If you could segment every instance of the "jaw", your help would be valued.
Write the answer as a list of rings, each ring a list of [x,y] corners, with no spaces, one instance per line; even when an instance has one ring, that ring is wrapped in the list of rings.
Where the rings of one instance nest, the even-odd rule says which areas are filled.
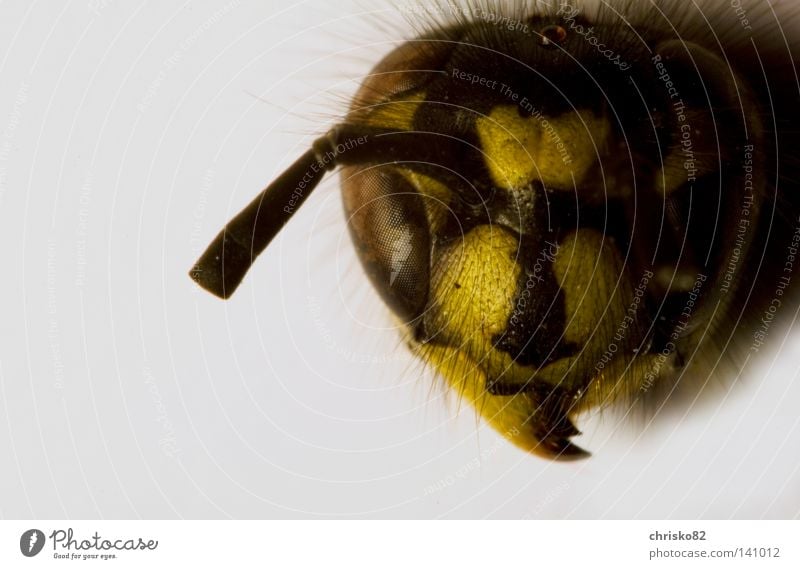
[[[412,342],[412,351],[433,367],[460,399],[470,404],[484,421],[510,442],[522,450],[548,459],[573,460],[588,457],[589,453],[574,444],[570,437],[581,434],[574,426],[565,407],[570,405],[572,401],[556,391],[544,392],[540,390],[522,392],[507,396],[493,395],[486,390],[487,376],[482,367],[463,351],[452,347]]]

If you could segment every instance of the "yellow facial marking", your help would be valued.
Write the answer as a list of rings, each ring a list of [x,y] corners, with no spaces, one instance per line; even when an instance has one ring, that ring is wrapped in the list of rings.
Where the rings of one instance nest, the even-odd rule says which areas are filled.
[[[512,311],[522,268],[515,261],[519,244],[517,238],[510,233],[496,226],[481,225],[476,227],[442,253],[435,264],[431,277],[431,295],[437,305],[425,327],[451,345],[458,345],[481,364],[493,352],[491,339],[504,331]]]
[[[485,391],[487,374],[496,378],[511,368],[518,368],[509,355],[494,348],[493,338],[504,331],[513,308],[522,268],[515,261],[520,243],[512,234],[497,227],[478,226],[464,236],[463,241],[456,243],[439,258],[431,279],[431,296],[437,303],[426,326],[437,338],[437,344],[418,345],[414,348],[420,357],[432,364],[453,390],[473,406],[490,425],[516,445],[527,451],[544,453],[533,433],[531,418],[537,408],[536,402],[527,394],[504,397],[490,396]]]
[[[601,317],[614,321],[621,321],[624,316],[626,298],[629,302],[632,297],[631,285],[627,276],[620,277],[623,271],[622,261],[616,247],[598,231],[583,229],[572,233],[561,242],[553,267],[555,278],[564,293],[567,324],[565,331],[565,341],[582,346],[591,340],[593,335],[601,342],[605,341],[604,329],[599,326]]]
[[[636,355],[634,349],[640,345],[643,335],[639,322],[641,306],[635,302],[637,283],[633,282],[615,245],[596,230],[584,229],[573,232],[560,241],[553,265],[554,276],[563,292],[566,322],[563,341],[578,346],[579,354],[552,362],[540,369],[515,363],[510,355],[494,347],[494,340],[505,331],[514,309],[522,268],[516,261],[519,243],[514,235],[497,227],[478,226],[443,252],[435,262],[431,280],[431,298],[435,301],[426,321],[426,329],[436,342],[411,346],[421,358],[433,365],[455,393],[472,405],[489,424],[514,444],[527,451],[546,455],[534,433],[538,404],[530,394],[525,392],[510,396],[493,396],[486,391],[487,377],[519,385],[532,380],[583,393],[579,403],[570,413],[570,417],[618,398],[633,400],[642,383],[623,379],[644,377],[658,366],[655,355]]]
[[[653,273],[646,273],[638,283],[633,282],[615,245],[596,230],[583,229],[572,233],[562,240],[553,268],[554,274],[564,294],[566,319],[565,340],[582,348],[582,354],[555,362],[547,368],[546,380],[559,379],[566,388],[573,382],[584,382],[593,379],[580,404],[585,409],[607,404],[623,395],[631,401],[641,386],[638,381],[622,381],[626,377],[644,377],[656,363],[656,356],[648,355],[637,356],[635,351],[641,344],[644,332],[640,325],[642,315],[644,290]]]
[[[608,139],[610,128],[608,121],[586,110],[565,113],[556,117],[533,116],[525,118],[519,116],[516,106],[498,106],[486,117],[480,117],[477,121],[477,131],[488,169],[494,183],[499,187],[510,189],[522,187],[537,180],[554,189],[573,190],[573,177],[578,185],[596,161]]]
[[[450,214],[449,206],[452,196],[452,192],[443,184],[435,179],[407,168],[401,167],[397,169],[422,196],[428,222],[430,228],[431,234],[437,235],[446,223],[447,218]]]

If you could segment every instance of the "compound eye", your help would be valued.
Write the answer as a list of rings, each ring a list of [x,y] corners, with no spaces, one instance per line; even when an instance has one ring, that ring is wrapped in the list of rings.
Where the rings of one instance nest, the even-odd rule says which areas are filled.
[[[423,198],[398,169],[388,166],[366,167],[362,169],[352,166],[342,169],[344,207],[350,217],[348,225],[359,256],[368,276],[386,304],[407,324],[412,324],[424,311],[429,298],[431,240]]]
[[[562,44],[566,40],[567,32],[565,28],[559,25],[551,25],[544,28],[540,32],[541,37],[540,40],[540,45],[549,48],[554,48]]]

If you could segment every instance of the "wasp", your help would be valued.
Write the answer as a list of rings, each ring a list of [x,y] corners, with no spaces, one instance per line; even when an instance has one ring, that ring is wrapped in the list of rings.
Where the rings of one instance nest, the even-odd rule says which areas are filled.
[[[569,2],[512,6],[485,3],[458,10],[446,4],[426,30],[386,55],[363,81],[345,116],[223,229],[189,273],[198,284],[224,299],[231,296],[252,264],[326,174],[338,168],[349,231],[366,274],[402,328],[407,345],[515,446],[544,457],[569,461],[589,455],[575,443],[577,418],[591,410],[661,403],[702,393],[716,377],[733,377],[751,355],[758,352],[791,302],[798,245],[798,89],[794,46],[766,2],[698,4],[654,0],[650,2],[604,2],[598,7]]]

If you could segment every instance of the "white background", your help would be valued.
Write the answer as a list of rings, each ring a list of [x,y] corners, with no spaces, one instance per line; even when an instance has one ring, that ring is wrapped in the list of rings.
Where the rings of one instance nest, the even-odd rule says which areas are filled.
[[[797,517],[800,512],[800,386],[797,360],[800,338],[773,330],[773,350],[728,395],[653,423],[621,421],[610,415],[585,419],[580,444],[595,455],[573,465],[551,463],[517,451],[443,393],[433,378],[404,349],[387,313],[360,271],[347,234],[335,177],[329,177],[255,266],[236,295],[225,303],[198,289],[186,273],[222,225],[341,115],[359,80],[382,55],[413,32],[402,14],[387,3],[321,2],[121,2],[96,0],[58,3],[16,2],[0,4],[0,236],[3,244],[0,307],[0,516],[7,518],[257,518],[281,517],[726,518]]]

